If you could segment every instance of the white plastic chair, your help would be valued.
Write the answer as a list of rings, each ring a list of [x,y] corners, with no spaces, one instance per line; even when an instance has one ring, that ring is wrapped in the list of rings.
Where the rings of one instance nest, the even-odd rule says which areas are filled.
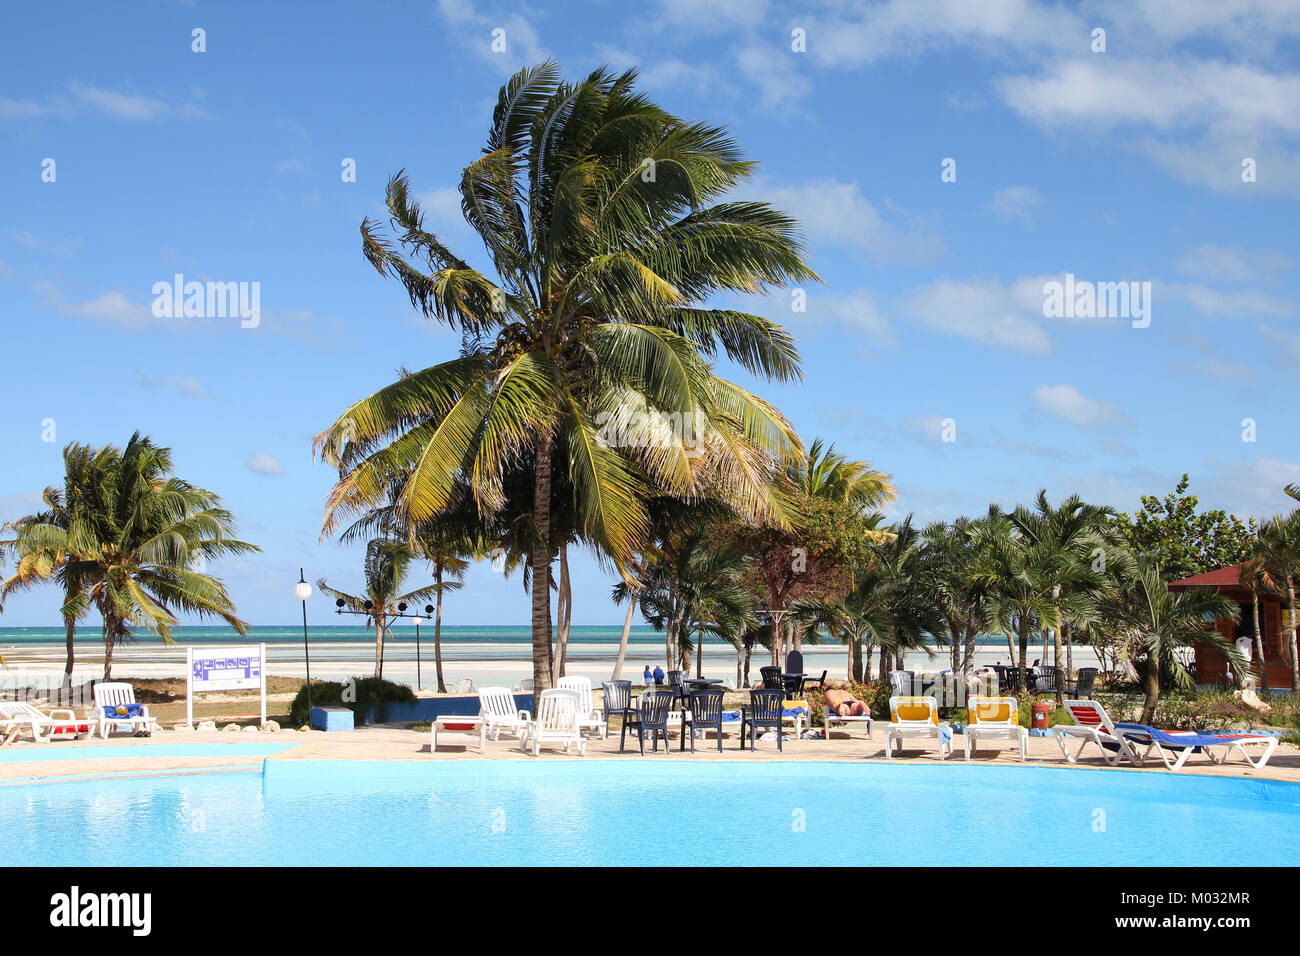
[[[524,730],[532,717],[531,712],[525,709],[518,709],[513,693],[506,687],[485,687],[479,689],[480,709],[479,715],[484,721],[487,733],[493,741],[497,741],[502,732],[511,733],[521,738]]]
[[[969,761],[978,739],[1009,740],[1018,742],[1021,762],[1025,762],[1028,732],[1017,724],[1019,704],[1014,697],[997,697],[973,696],[968,699],[967,709],[970,719],[964,734],[965,759]]]
[[[89,737],[96,731],[97,718],[77,718],[72,709],[54,709],[47,715],[28,702],[0,702],[0,746],[8,745],[18,738],[26,728],[34,742],[45,742],[62,737]],[[66,718],[58,715],[67,714]]]
[[[472,679],[465,678],[467,679],[462,679],[458,682],[457,693],[464,694],[475,693],[475,687]]]
[[[607,736],[607,728],[601,712],[595,708],[593,700],[593,690],[591,680],[584,676],[565,676],[556,683],[559,688],[575,690],[579,695],[578,718],[580,730],[593,730],[602,737]]]
[[[892,758],[893,745],[897,741],[900,751],[904,737],[931,738],[937,740],[940,760],[942,761],[951,750],[950,740],[945,733],[951,734],[951,729],[940,725],[938,719],[938,703],[934,697],[895,696],[890,698],[891,723],[886,727],[885,752],[886,758]]]
[[[534,756],[538,756],[543,745],[561,745],[566,753],[574,746],[580,755],[585,755],[586,742],[579,729],[579,695],[576,690],[556,688],[542,691],[537,706],[537,718],[527,724],[520,740],[520,749],[526,751],[530,749]]]
[[[106,739],[114,729],[126,730],[134,734],[152,735],[157,723],[156,718],[150,717],[147,706],[140,706],[135,716],[109,717],[103,707],[116,707],[136,704],[133,686],[125,682],[102,682],[94,685],[93,693],[101,736]]]

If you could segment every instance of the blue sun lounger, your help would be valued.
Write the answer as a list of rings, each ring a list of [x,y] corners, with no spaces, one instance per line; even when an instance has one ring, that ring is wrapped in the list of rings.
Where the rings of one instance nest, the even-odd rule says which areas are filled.
[[[1190,731],[1164,731],[1145,725],[1118,723],[1114,729],[1132,744],[1146,744],[1146,749],[1139,759],[1145,759],[1154,750],[1170,770],[1179,770],[1193,752],[1203,752],[1214,763],[1224,763],[1233,750],[1237,750],[1250,765],[1258,769],[1267,764],[1277,746],[1277,737],[1257,734],[1209,734]],[[1265,748],[1262,755],[1253,760],[1247,750],[1247,746],[1261,746]],[[1215,748],[1223,748],[1222,756],[1216,756]]]

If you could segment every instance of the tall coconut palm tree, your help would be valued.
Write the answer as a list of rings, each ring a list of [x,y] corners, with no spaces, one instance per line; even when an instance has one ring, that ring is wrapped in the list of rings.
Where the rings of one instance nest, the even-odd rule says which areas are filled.
[[[87,457],[91,486],[78,486],[78,500],[66,502],[67,528],[33,522],[24,529],[31,548],[45,551],[51,567],[61,561],[56,573],[66,595],[61,612],[66,620],[76,620],[92,609],[100,613],[105,647],[104,680],[110,679],[114,647],[142,628],[168,642],[179,612],[223,619],[242,635],[247,631],[221,581],[205,572],[207,562],[217,556],[255,552],[257,547],[232,537],[234,522],[217,495],[174,476],[171,451],[136,433],[122,450],[109,445]]]
[[[710,362],[721,351],[757,376],[786,381],[800,378],[798,354],[786,330],[759,316],[702,304],[714,293],[756,293],[792,282],[815,281],[793,220],[762,203],[719,200],[755,170],[721,128],[678,120],[636,90],[636,73],[599,69],[577,83],[563,82],[551,62],[519,71],[501,90],[483,153],[466,167],[460,181],[462,212],[485,245],[495,276],[478,271],[427,230],[404,174],[394,176],[386,190],[391,233],[367,218],[361,228],[364,253],[376,270],[401,282],[414,308],[462,333],[461,356],[419,371],[349,407],[315,442],[321,455],[344,470],[327,503],[324,529],[380,500],[388,476],[405,475],[398,503],[412,524],[428,520],[450,504],[458,481],[467,480],[481,512],[491,513],[504,505],[504,472],[524,460],[533,473],[531,572],[534,678],[538,691],[550,685],[551,508],[556,471],[570,479],[580,535],[623,571],[647,528],[644,500],[652,490],[689,497],[710,480],[744,513],[766,515],[780,510],[770,491],[769,463],[799,448],[793,428],[769,403],[713,373]],[[635,420],[665,421],[678,427],[652,430],[653,440],[626,441]]]
[[[365,613],[367,626],[373,626],[376,634],[375,677],[382,678],[385,635],[401,604],[424,602],[435,595],[435,585],[429,585],[402,593],[402,589],[413,565],[420,557],[416,550],[405,541],[387,537],[377,537],[370,540],[367,545],[363,569],[365,588],[359,595],[332,588],[323,577],[316,582],[321,591],[342,602],[340,609]]]
[[[1119,591],[1103,600],[1103,610],[1110,624],[1129,637],[1137,662],[1145,664],[1143,672],[1144,699],[1141,723],[1151,724],[1160,698],[1160,674],[1170,674],[1177,686],[1192,689],[1195,685],[1182,660],[1180,651],[1198,644],[1220,651],[1228,658],[1235,670],[1245,666],[1236,646],[1210,627],[1208,622],[1218,619],[1236,619],[1240,610],[1233,600],[1205,589],[1171,593],[1153,561],[1138,557],[1132,573]]]

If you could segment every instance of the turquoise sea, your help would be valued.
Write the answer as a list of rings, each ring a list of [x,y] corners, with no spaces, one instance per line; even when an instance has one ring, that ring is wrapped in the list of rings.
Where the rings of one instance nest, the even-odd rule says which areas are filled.
[[[528,644],[532,638],[529,626],[450,626],[443,624],[440,637],[445,644]],[[10,647],[65,645],[65,633],[62,627],[0,627],[0,650]],[[311,643],[340,643],[373,642],[374,631],[359,624],[350,625],[308,626]],[[180,644],[223,644],[242,639],[228,626],[185,626],[174,629],[174,640]],[[245,640],[254,643],[302,643],[303,632],[300,624],[287,626],[258,625],[251,627]],[[618,643],[623,627],[617,626],[573,626],[570,638],[571,644],[593,644]],[[647,626],[633,626],[628,643],[662,645],[664,636]],[[399,643],[415,643],[415,628],[408,620],[393,626],[387,641]],[[103,639],[97,626],[78,628],[76,639],[78,644],[101,646]],[[433,625],[421,625],[421,641],[431,641],[433,634]],[[142,635],[137,643],[159,643],[156,637]]]

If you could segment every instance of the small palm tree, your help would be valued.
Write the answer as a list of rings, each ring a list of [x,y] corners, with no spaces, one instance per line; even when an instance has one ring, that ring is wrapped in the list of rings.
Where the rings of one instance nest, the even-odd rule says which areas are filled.
[[[1169,674],[1178,686],[1189,689],[1195,686],[1179,652],[1196,645],[1203,645],[1222,652],[1238,672],[1245,664],[1235,646],[1211,627],[1215,619],[1237,619],[1240,610],[1233,600],[1204,588],[1171,593],[1155,564],[1148,559],[1138,558],[1131,574],[1117,593],[1104,599],[1104,613],[1111,625],[1126,635],[1130,641],[1136,663],[1146,663],[1143,677],[1144,699],[1141,722],[1150,725],[1159,702],[1161,673]]]
[[[1250,592],[1252,599],[1252,629],[1254,633],[1253,643],[1255,656],[1259,662],[1260,677],[1262,691],[1267,695],[1270,689],[1268,671],[1263,640],[1264,626],[1260,600],[1262,596],[1277,597],[1279,593],[1267,570],[1261,544],[1256,538],[1256,546],[1262,553],[1241,564],[1239,575],[1240,584]],[[1241,672],[1244,680],[1245,672]]]
[[[92,454],[86,450],[73,453],[77,462],[87,462],[89,481],[75,481],[76,499],[63,502],[63,514],[48,522],[29,522],[19,530],[20,553],[34,556],[42,571],[55,575],[64,588],[63,620],[75,622],[92,608],[100,613],[105,644],[104,680],[110,680],[114,647],[140,627],[170,642],[177,612],[222,618],[241,635],[248,633],[221,581],[204,572],[207,561],[217,556],[258,551],[255,546],[232,538],[233,519],[213,493],[173,476],[171,451],[136,433],[122,450],[109,445]]]
[[[434,597],[434,640],[436,681],[438,693],[447,693],[443,673],[441,641],[441,623],[445,596],[462,588],[475,550],[474,543],[465,535],[452,528],[434,522],[416,535],[416,547],[419,553],[431,566],[434,579],[432,590]]]
[[[402,589],[412,566],[419,558],[415,548],[403,541],[387,537],[377,537],[368,541],[363,569],[365,588],[361,594],[353,594],[333,588],[322,578],[316,582],[321,591],[335,597],[341,610],[365,613],[367,626],[375,627],[376,643],[374,677],[382,678],[385,633],[394,617],[401,612],[398,605],[424,602],[435,595],[435,585],[430,585],[403,593]]]
[[[65,477],[63,488],[47,487],[43,494],[44,510],[17,519],[0,530],[12,530],[14,537],[0,543],[0,555],[7,546],[19,557],[14,573],[0,584],[0,608],[4,599],[14,593],[51,580],[57,581],[64,589],[63,611],[66,646],[64,686],[70,688],[75,661],[75,637],[79,613],[86,608],[72,589],[74,581],[63,572],[69,560],[68,537],[74,523],[72,512],[92,500],[103,478],[104,470],[113,458],[111,446],[97,451],[86,445],[71,442],[63,451]]]

